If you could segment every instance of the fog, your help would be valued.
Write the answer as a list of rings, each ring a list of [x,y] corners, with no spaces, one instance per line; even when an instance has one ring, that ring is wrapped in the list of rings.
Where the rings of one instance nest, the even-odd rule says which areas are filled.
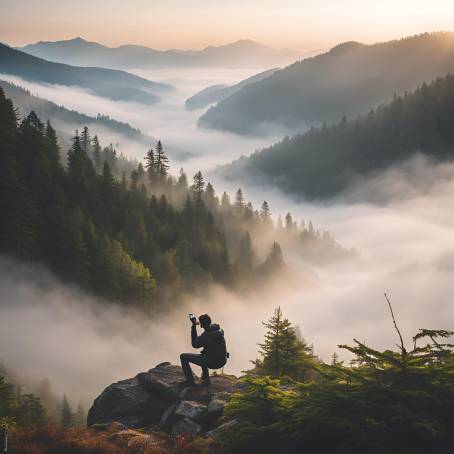
[[[88,404],[104,387],[114,381],[132,376],[163,361],[177,362],[180,351],[191,351],[187,312],[207,312],[225,328],[231,359],[224,371],[237,374],[250,367],[249,361],[257,356],[257,342],[262,341],[263,329],[261,322],[270,316],[274,308],[280,305],[292,322],[299,325],[307,341],[313,343],[317,355],[327,361],[340,343],[350,343],[354,337],[374,347],[393,347],[397,341],[383,293],[388,292],[407,345],[419,327],[453,329],[452,283],[454,276],[454,236],[452,230],[454,215],[450,207],[454,206],[454,165],[434,167],[430,170],[444,176],[443,181],[423,193],[405,197],[397,197],[380,206],[368,203],[334,204],[330,205],[292,204],[293,211],[330,229],[341,244],[356,247],[361,254],[355,260],[324,266],[310,266],[291,256],[287,256],[287,270],[266,286],[243,296],[212,286],[204,296],[182,303],[178,310],[170,314],[152,316],[150,320],[105,303],[100,304],[82,292],[61,283],[44,270],[32,265],[20,265],[2,257],[0,264],[0,297],[3,302],[0,311],[0,340],[2,359],[28,379],[49,377],[59,393],[64,391]],[[339,352],[342,358],[349,359],[345,353]]]
[[[208,69],[199,69],[155,71],[134,71],[139,75],[160,82],[172,84],[178,88],[174,92],[164,95],[159,103],[148,106],[136,103],[118,102],[96,96],[81,88],[37,83],[24,80],[15,76],[1,74],[0,78],[25,88],[33,94],[69,108],[92,116],[101,113],[140,129],[144,133],[157,139],[161,139],[173,165],[171,169],[176,174],[181,166],[191,174],[201,169],[207,172],[213,169],[219,164],[227,163],[240,156],[264,147],[280,138],[288,132],[276,127],[267,129],[267,133],[259,137],[242,137],[232,133],[197,128],[197,119],[208,109],[186,110],[185,101],[189,96],[210,85],[221,83],[226,84],[236,83],[264,69],[248,70]],[[141,160],[148,149],[141,144],[126,140],[105,131],[101,138],[104,143],[119,143],[118,151]]]
[[[181,302],[178,311],[163,315],[155,314],[149,320],[106,302],[100,302],[81,291],[59,281],[42,267],[19,264],[3,257],[0,261],[0,358],[28,381],[48,377],[59,393],[67,392],[74,400],[81,400],[87,405],[106,386],[114,381],[130,377],[163,361],[177,362],[180,351],[191,351],[188,312],[207,313],[224,328],[231,358],[224,372],[238,374],[250,366],[249,361],[257,357],[257,344],[264,337],[262,323],[279,304],[292,322],[299,325],[306,340],[314,345],[315,353],[327,361],[341,343],[351,343],[354,337],[378,348],[393,347],[397,341],[383,292],[390,296],[398,323],[408,345],[418,328],[454,328],[452,285],[454,277],[454,164],[433,164],[420,156],[392,170],[355,182],[351,188],[337,199],[318,204],[295,200],[274,189],[254,186],[249,181],[240,181],[246,195],[257,207],[265,198],[270,203],[274,217],[291,211],[295,220],[312,220],[317,227],[328,229],[340,244],[358,249],[358,257],[349,261],[322,266],[308,265],[290,254],[286,255],[287,269],[272,281],[242,296],[215,286],[208,288],[204,296]],[[183,165],[189,172],[200,168],[213,179],[218,194],[224,190],[232,193],[240,184],[223,181],[212,172],[215,166],[272,142],[281,133],[274,130],[270,136],[243,138],[235,135],[197,129],[195,123],[201,111],[184,111],[184,99],[199,89],[212,84],[238,81],[251,73],[225,72],[202,78],[196,70],[186,75],[166,73],[147,74],[151,79],[176,84],[178,95],[157,105],[147,107],[104,100],[78,89],[39,85],[13,80],[38,95],[88,114],[104,113],[162,139],[176,159],[172,162],[174,170]],[[348,355],[338,351],[341,357],[348,360]],[[137,155],[120,148],[120,152]]]

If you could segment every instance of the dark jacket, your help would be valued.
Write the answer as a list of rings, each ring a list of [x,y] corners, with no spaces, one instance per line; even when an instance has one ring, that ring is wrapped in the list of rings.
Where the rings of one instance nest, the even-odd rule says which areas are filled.
[[[199,337],[197,334],[197,329],[195,324],[193,324],[191,330],[191,336],[192,346],[195,348],[203,348],[202,354],[206,356],[209,363],[213,365],[213,367],[222,367],[226,362],[227,353],[226,348],[226,344],[223,331],[218,324],[212,324],[207,328],[204,331]]]

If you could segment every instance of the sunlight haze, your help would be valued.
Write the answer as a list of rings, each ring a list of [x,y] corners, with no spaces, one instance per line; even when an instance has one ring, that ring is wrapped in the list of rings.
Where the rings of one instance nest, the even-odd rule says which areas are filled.
[[[220,45],[240,39],[251,39],[270,46],[281,48],[289,47],[307,51],[324,49],[343,41],[354,40],[370,43],[418,33],[423,29],[427,31],[454,30],[454,3],[448,0],[384,0],[379,2],[355,0],[245,0],[218,1],[200,0],[190,2],[173,0],[165,2],[140,0],[120,1],[97,0],[93,1],[81,0],[77,4],[67,1],[45,0],[38,2],[19,0],[0,0],[0,41],[16,46],[38,41],[68,39],[78,36],[110,46],[129,44],[143,45],[160,49],[178,48],[185,49],[198,49],[210,45]]]

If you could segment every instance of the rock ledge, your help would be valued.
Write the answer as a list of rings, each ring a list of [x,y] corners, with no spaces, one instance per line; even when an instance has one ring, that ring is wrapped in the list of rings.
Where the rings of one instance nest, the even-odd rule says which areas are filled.
[[[222,416],[224,407],[228,400],[229,396],[240,389],[241,385],[238,378],[230,375],[213,375],[209,387],[197,382],[195,387],[187,387],[183,386],[184,378],[180,367],[164,362],[146,372],[141,372],[134,377],[111,384],[97,397],[89,411],[87,422],[89,426],[100,427],[114,423],[126,429],[144,429],[148,432],[164,431],[175,434],[206,434],[210,436],[229,423]]]

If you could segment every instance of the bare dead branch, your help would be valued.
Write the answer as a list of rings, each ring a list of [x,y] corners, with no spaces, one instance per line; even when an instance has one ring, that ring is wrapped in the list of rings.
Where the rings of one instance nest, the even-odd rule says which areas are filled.
[[[406,355],[406,351],[401,333],[397,325],[394,315],[393,311],[392,306],[386,293],[385,291],[384,295],[387,301],[389,307],[393,322],[395,328],[399,336],[401,345],[401,350],[403,355]]]

